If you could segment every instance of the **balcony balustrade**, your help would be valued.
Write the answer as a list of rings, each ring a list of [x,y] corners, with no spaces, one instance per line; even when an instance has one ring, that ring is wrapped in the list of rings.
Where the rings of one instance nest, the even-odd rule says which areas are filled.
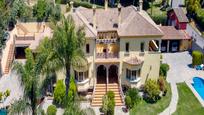
[[[109,58],[119,58],[119,54],[117,53],[96,53],[96,58],[100,58],[104,59]]]

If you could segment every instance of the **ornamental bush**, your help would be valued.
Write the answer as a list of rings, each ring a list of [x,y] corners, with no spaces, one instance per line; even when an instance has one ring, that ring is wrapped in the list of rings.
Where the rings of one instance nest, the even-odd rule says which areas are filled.
[[[65,83],[64,85],[63,80],[59,80],[58,82],[57,80],[56,86],[54,90],[54,102],[57,104],[61,104],[59,105],[63,104],[63,101],[65,97],[66,90]]]
[[[167,73],[169,69],[169,65],[164,63],[165,64],[161,64],[160,67],[160,76],[165,76],[166,78],[167,74]]]
[[[146,101],[149,102],[153,103],[157,101],[160,97],[160,95],[159,97],[160,91],[159,86],[155,80],[150,80],[152,79],[148,80],[147,80],[144,86],[144,93],[146,94],[145,97]]]
[[[193,51],[192,54],[192,65],[194,66],[199,65],[203,63],[203,56],[202,52],[198,51]]]
[[[50,105],[47,109],[47,115],[56,115],[57,109],[55,105]]]
[[[105,94],[102,100],[102,109],[101,107],[102,112],[106,115],[114,115],[115,100],[114,99],[115,95],[113,91],[108,91],[106,95]]]
[[[130,105],[126,105],[129,106],[131,108],[136,105],[138,104],[141,99],[141,96],[140,98],[139,93],[137,89],[135,88],[131,88],[127,91],[126,96],[128,99],[130,96],[131,101]],[[129,101],[129,99],[126,100]],[[128,104],[129,104],[129,103],[128,102]]]
[[[126,108],[130,108],[131,110],[132,106],[133,108],[130,96],[126,96],[125,99],[125,105],[128,107]]]
[[[70,81],[70,85],[68,94],[68,98],[72,98],[72,99],[76,97],[77,93],[77,89],[74,78],[75,77],[71,76]]]

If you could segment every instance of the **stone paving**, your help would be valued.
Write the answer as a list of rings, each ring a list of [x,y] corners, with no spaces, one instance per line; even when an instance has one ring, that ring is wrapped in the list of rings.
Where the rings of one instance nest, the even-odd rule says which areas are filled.
[[[21,85],[19,81],[19,79],[15,72],[13,72],[7,75],[3,75],[5,76],[0,77],[0,92],[5,92],[6,90],[10,90],[10,96],[5,99],[7,100],[3,101],[3,103],[0,103],[0,108],[2,108],[7,106],[13,103],[15,99],[16,100],[17,100],[23,96],[23,90]]]
[[[192,58],[190,54],[186,51],[187,52],[171,53],[164,53],[163,56],[163,63],[168,63],[170,67],[170,69],[168,72],[167,77],[167,81],[171,84],[172,96],[172,98],[169,107],[168,107],[159,115],[169,115],[175,112],[176,110],[177,105],[178,101],[178,93],[176,83],[187,82],[188,82],[187,84],[189,87],[189,83],[192,83],[192,78],[196,76],[198,76],[202,78],[204,78],[204,71],[200,70],[195,70],[197,69],[191,68],[191,66]],[[199,95],[195,94],[195,90],[190,87],[193,91],[196,97],[197,96]]]

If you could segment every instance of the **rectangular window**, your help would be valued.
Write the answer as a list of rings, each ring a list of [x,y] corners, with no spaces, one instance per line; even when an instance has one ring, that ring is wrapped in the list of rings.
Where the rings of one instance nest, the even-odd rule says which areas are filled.
[[[83,80],[83,72],[79,72],[78,81],[78,82],[82,82]]]
[[[137,72],[138,71],[134,70],[132,72],[131,80],[136,80],[136,76]]]
[[[144,43],[143,41],[140,45],[140,48],[141,52],[144,52]]]
[[[126,78],[129,79],[131,78],[131,71],[128,69],[126,69]]]
[[[129,52],[129,43],[126,43],[126,52]]]
[[[85,74],[85,79],[89,78],[88,77],[88,71],[86,71]]]
[[[90,53],[90,48],[89,44],[86,44],[86,53]]]

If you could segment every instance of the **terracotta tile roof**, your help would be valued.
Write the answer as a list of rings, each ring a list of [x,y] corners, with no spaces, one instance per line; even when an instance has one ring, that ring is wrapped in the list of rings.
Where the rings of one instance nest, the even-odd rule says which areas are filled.
[[[131,57],[123,61],[126,63],[130,65],[139,65],[143,63],[144,61],[136,57]]]
[[[118,23],[118,9],[116,8],[110,8],[106,10],[102,9],[96,9],[96,27],[98,28],[93,28],[93,11],[94,10],[81,7],[76,8],[75,10],[76,11],[70,14],[73,16],[76,23],[76,24],[80,25],[84,25],[87,30],[86,31],[87,36],[90,36],[97,35],[97,32],[104,31],[117,31],[119,36],[161,36],[164,34],[152,20],[145,11],[137,11],[136,7],[132,6],[127,6],[129,7],[123,7],[121,10],[121,22],[119,26]]]
[[[183,30],[178,30],[174,28],[176,27],[170,26],[160,26],[160,28],[164,33],[164,37],[163,35],[162,40],[178,40],[187,39],[191,39],[189,35]]]
[[[177,17],[180,23],[181,22],[189,22],[189,21],[187,17],[182,9],[183,8],[173,8],[173,10],[175,13],[175,14]]]

